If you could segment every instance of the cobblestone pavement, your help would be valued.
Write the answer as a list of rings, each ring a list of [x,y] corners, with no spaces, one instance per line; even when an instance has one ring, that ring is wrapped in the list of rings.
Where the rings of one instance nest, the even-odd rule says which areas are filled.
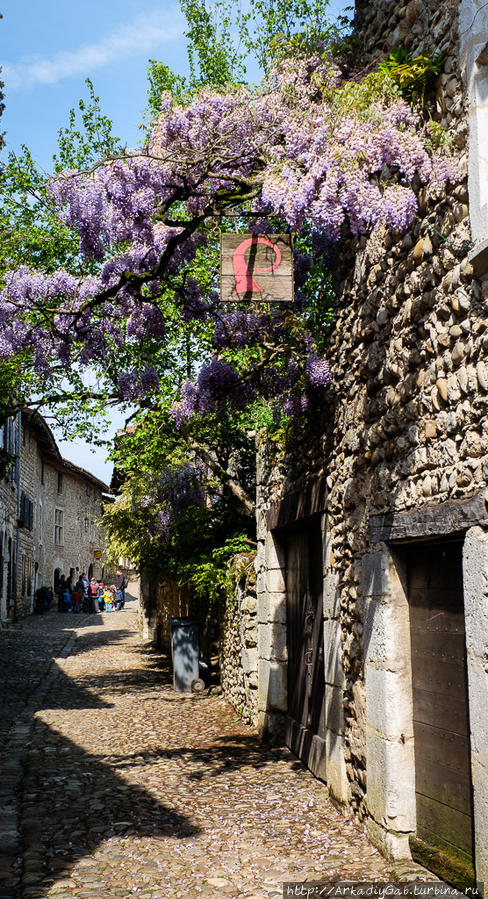
[[[17,762],[22,774],[19,799],[20,862],[18,889],[0,880],[0,896],[109,899],[139,895],[148,899],[176,897],[281,897],[283,881],[326,880],[388,880],[393,870],[368,842],[361,828],[340,815],[327,799],[325,788],[287,750],[261,745],[252,729],[241,723],[223,697],[174,694],[163,659],[139,640],[133,603],[120,612],[77,619],[55,613],[27,622],[8,638],[11,653],[16,645],[20,697],[14,709],[24,700],[20,723],[11,728],[12,770]],[[40,659],[48,644],[57,656],[47,673],[47,657]],[[33,670],[38,685],[29,696],[24,695]],[[21,656],[30,661],[21,671]]]

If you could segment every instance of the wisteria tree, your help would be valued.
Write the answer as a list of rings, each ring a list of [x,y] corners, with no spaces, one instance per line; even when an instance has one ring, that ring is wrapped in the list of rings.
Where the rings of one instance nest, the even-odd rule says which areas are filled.
[[[360,79],[344,75],[343,59],[332,56],[330,34],[324,20],[325,3],[281,0],[277,7],[263,0],[254,5],[260,24],[252,31],[267,73],[256,88],[239,83],[243,60],[232,44],[229,16],[218,34],[204,0],[185,0],[182,5],[188,16],[191,75],[186,81],[160,66],[152,67],[152,99],[159,102],[141,150],[111,152],[84,170],[68,168],[51,180],[50,189],[62,225],[78,238],[78,253],[60,269],[23,264],[5,273],[0,298],[0,358],[18,357],[37,378],[38,396],[51,403],[64,398],[63,378],[86,369],[98,373],[97,401],[134,404],[143,409],[164,409],[200,461],[221,474],[232,493],[251,511],[246,491],[220,462],[207,424],[265,407],[276,418],[304,413],[312,393],[328,387],[332,377],[326,357],[323,321],[316,313],[327,292],[327,258],[333,244],[345,236],[357,236],[380,225],[399,231],[410,226],[417,209],[415,184],[437,185],[457,176],[454,163],[433,146],[429,129],[405,101],[386,70]],[[222,306],[219,300],[217,274],[219,228],[265,233],[287,230],[296,234],[294,307]],[[276,34],[277,10],[286,26],[282,36]],[[243,19],[241,32],[249,37],[248,21]]]
[[[263,218],[253,219],[253,230],[265,233],[276,215],[284,227],[299,232],[307,227],[314,238],[338,239],[345,228],[356,235],[381,223],[394,230],[408,227],[417,211],[412,181],[442,182],[453,169],[448,158],[431,153],[414,112],[397,96],[374,101],[367,111],[351,106],[335,65],[318,57],[283,61],[257,90],[242,87],[224,91],[203,89],[185,106],[165,93],[145,149],[100,162],[87,172],[66,171],[53,180],[51,188],[63,222],[79,234],[79,254],[89,272],[81,274],[68,268],[50,272],[25,265],[6,273],[1,297],[0,350],[3,358],[28,350],[35,370],[49,385],[54,368],[95,365],[116,384],[119,398],[129,401],[158,389],[158,351],[174,313],[184,321],[210,320],[215,332],[215,354],[202,368],[194,386],[185,385],[180,416],[205,411],[224,398],[236,404],[266,388],[260,363],[241,371],[225,350],[263,340],[266,334],[286,325],[286,315],[279,310],[259,315],[254,311],[225,311],[219,308],[214,271],[201,276],[209,255],[208,247],[223,216],[237,209],[242,216],[259,212]],[[323,382],[325,369],[316,358],[313,342],[304,337],[303,368],[310,383]],[[298,376],[282,357],[277,368],[282,396],[282,376],[293,384]]]

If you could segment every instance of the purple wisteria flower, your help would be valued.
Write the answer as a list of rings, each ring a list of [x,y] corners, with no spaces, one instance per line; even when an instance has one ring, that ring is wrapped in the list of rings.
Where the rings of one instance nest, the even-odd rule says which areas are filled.
[[[311,353],[308,357],[306,363],[306,372],[309,382],[312,387],[327,387],[331,384],[332,378],[330,367],[327,361],[314,353]]]
[[[171,413],[179,426],[192,415],[239,410],[259,391],[270,400],[281,391],[295,411],[304,400],[293,394],[295,381],[303,375],[309,387],[327,387],[331,379],[328,364],[310,349],[304,372],[291,373],[283,360],[259,371],[252,360],[243,378],[224,353],[254,345],[266,331],[279,343],[283,332],[278,319],[250,311],[223,312],[209,288],[210,277],[203,289],[192,268],[207,237],[190,220],[195,216],[207,221],[227,209],[224,198],[237,186],[252,185],[252,208],[261,218],[252,222],[251,230],[270,233],[277,216],[281,227],[312,232],[313,253],[328,265],[331,242],[338,241],[346,225],[355,236],[381,225],[397,230],[407,228],[416,214],[417,202],[412,182],[437,187],[460,176],[455,160],[431,150],[415,113],[398,97],[371,103],[368,111],[341,104],[336,89],[340,82],[339,68],[323,57],[281,61],[258,91],[242,86],[228,91],[203,88],[183,105],[165,92],[145,148],[96,165],[90,172],[63,172],[50,185],[61,220],[78,233],[80,257],[75,270],[89,272],[79,276],[67,271],[42,272],[24,265],[5,274],[0,295],[0,360],[28,350],[36,374],[47,382],[55,370],[97,365],[109,355],[155,345],[174,325],[174,307],[185,323],[215,322],[214,357],[202,367],[195,384],[185,383]],[[129,402],[158,390],[158,375],[151,365],[132,371],[128,361],[117,377],[120,399]],[[311,261],[296,254],[296,312],[300,307]],[[173,306],[166,321],[167,300],[170,295]]]

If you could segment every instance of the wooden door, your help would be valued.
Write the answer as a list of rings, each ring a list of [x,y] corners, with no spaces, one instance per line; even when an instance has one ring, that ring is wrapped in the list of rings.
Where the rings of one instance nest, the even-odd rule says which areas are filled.
[[[310,769],[318,777],[326,780],[325,761],[325,691],[323,637],[322,554],[320,525],[316,524],[308,529],[289,535],[287,539],[287,634],[288,656],[288,708],[287,743],[292,750]]]
[[[417,544],[409,548],[407,554],[408,593],[410,606],[417,821],[417,839],[413,848],[422,856],[422,862],[442,877],[453,882],[462,882],[473,877],[473,816],[466,658],[462,575],[462,543],[454,542],[441,544]]]
[[[8,543],[8,555],[7,578],[7,617],[12,617],[13,612],[12,611],[15,606],[15,602],[16,584],[14,584],[14,562],[13,555],[14,549],[12,540],[9,536]]]

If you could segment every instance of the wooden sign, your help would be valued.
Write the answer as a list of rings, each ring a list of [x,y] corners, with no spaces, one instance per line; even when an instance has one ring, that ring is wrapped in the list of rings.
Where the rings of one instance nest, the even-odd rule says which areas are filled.
[[[221,301],[226,302],[292,302],[294,297],[293,261],[291,235],[258,235],[234,234],[221,234]]]

